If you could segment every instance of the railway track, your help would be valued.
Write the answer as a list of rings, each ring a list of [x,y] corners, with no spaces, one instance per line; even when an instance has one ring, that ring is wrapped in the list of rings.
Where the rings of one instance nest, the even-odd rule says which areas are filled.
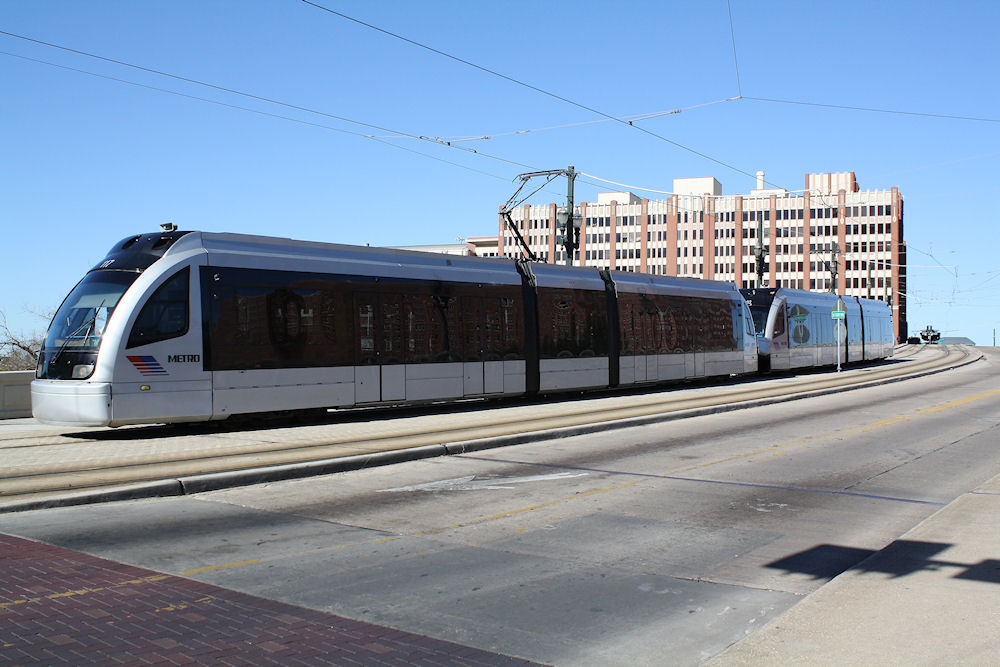
[[[65,432],[35,428],[34,432],[0,428],[0,456],[5,463],[0,478],[0,511],[99,501],[111,497],[170,495],[374,465],[378,463],[452,453],[538,438],[546,434],[585,432],[634,423],[751,406],[759,402],[774,402],[903,379],[950,368],[979,359],[979,354],[959,346],[906,346],[890,363],[847,370],[749,380],[733,385],[658,388],[652,392],[589,396],[579,399],[510,405],[428,408],[430,414],[404,417],[392,412],[352,413],[347,420],[337,411],[315,424],[235,428],[225,423],[179,427],[136,427]]]

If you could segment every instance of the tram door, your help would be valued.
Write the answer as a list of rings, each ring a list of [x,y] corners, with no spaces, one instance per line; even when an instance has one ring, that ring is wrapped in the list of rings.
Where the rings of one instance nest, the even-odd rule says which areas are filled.
[[[405,400],[406,384],[402,334],[402,296],[397,294],[380,294],[372,292],[358,292],[354,296],[355,328],[356,334],[355,403]]]
[[[461,298],[463,364],[463,394],[467,396],[484,394],[483,332],[484,328],[483,299],[479,297],[471,297],[465,296]],[[502,384],[502,373],[500,379]]]
[[[695,349],[692,355],[693,361],[693,377],[703,377],[705,374],[705,349],[704,340],[702,336],[704,332],[700,330],[699,340],[697,340]]]
[[[381,401],[381,382],[376,343],[376,318],[378,302],[377,293],[357,293],[354,298],[355,332],[355,400],[357,404]]]
[[[686,364],[686,377],[703,377],[705,374],[705,361],[706,339],[705,317],[699,313],[692,323],[695,335],[690,342],[691,346],[690,352],[685,356]]]
[[[406,368],[404,364],[403,319],[403,299],[401,294],[384,293],[379,295],[377,331],[377,350],[380,367],[380,379],[381,401],[406,400]]]

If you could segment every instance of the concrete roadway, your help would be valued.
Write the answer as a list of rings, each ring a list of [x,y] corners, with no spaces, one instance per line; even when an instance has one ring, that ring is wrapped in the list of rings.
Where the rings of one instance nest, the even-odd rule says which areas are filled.
[[[877,612],[925,571],[965,564],[968,584],[994,598],[1000,580],[990,567],[1000,553],[948,553],[947,533],[919,533],[936,516],[948,516],[955,544],[973,528],[996,540],[996,515],[948,514],[948,504],[1000,474],[1000,354],[987,350],[985,361],[924,378],[802,400],[325,476],[177,497],[0,514],[0,531],[268,598],[509,655],[552,664],[697,664],[714,659],[722,664],[835,662],[825,650],[847,644],[839,662],[988,662],[995,658],[995,605],[971,606],[933,583],[938,614],[908,618],[898,604],[889,618]],[[836,615],[862,596],[857,587],[827,597],[827,606],[801,613],[827,582],[908,535],[910,569],[875,570],[886,596],[866,600],[867,628],[880,623],[885,636],[868,644],[829,631],[849,625]],[[956,636],[963,653],[929,654],[923,646],[954,648]],[[918,644],[924,653],[898,660]],[[902,583],[886,591],[885,579]]]
[[[673,386],[663,389],[586,396],[580,400],[472,402],[459,407],[440,405],[387,412],[383,410],[338,411],[323,415],[310,425],[279,423],[261,426],[259,419],[247,425],[219,423],[173,427],[145,426],[117,429],[78,429],[44,426],[29,420],[0,421],[0,455],[6,464],[0,474],[0,511],[114,499],[175,495],[355,468],[535,440],[556,429],[563,435],[617,427],[624,420],[649,422],[727,410],[733,406],[787,400],[790,396],[830,392],[863,383],[880,382],[978,358],[963,348],[906,346],[887,364],[851,368],[840,374],[831,371],[764,378],[753,377],[728,385]]]

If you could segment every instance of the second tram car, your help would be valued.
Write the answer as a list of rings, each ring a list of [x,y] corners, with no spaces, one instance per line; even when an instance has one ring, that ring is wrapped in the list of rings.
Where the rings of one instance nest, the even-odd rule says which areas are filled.
[[[596,269],[307,242],[248,235],[169,231],[125,238],[75,286],[56,313],[45,338],[32,388],[33,413],[42,422],[81,425],[111,425],[202,421],[263,412],[556,392],[755,372],[757,368],[757,343],[750,308],[733,284],[602,271]]]
[[[761,367],[779,370],[836,365],[839,360],[845,363],[883,359],[891,356],[895,346],[890,307],[884,302],[856,297],[842,296],[846,309],[841,335],[837,334],[838,322],[830,318],[838,299],[838,295],[785,288],[757,288],[740,290],[750,306],[758,336],[758,347]]]

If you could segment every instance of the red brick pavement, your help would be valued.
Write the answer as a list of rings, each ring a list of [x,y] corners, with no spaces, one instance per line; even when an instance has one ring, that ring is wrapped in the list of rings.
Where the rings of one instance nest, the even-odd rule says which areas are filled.
[[[0,533],[0,665],[59,664],[141,664],[314,665],[530,665],[534,663],[431,638],[281,603],[179,577],[159,573]]]

